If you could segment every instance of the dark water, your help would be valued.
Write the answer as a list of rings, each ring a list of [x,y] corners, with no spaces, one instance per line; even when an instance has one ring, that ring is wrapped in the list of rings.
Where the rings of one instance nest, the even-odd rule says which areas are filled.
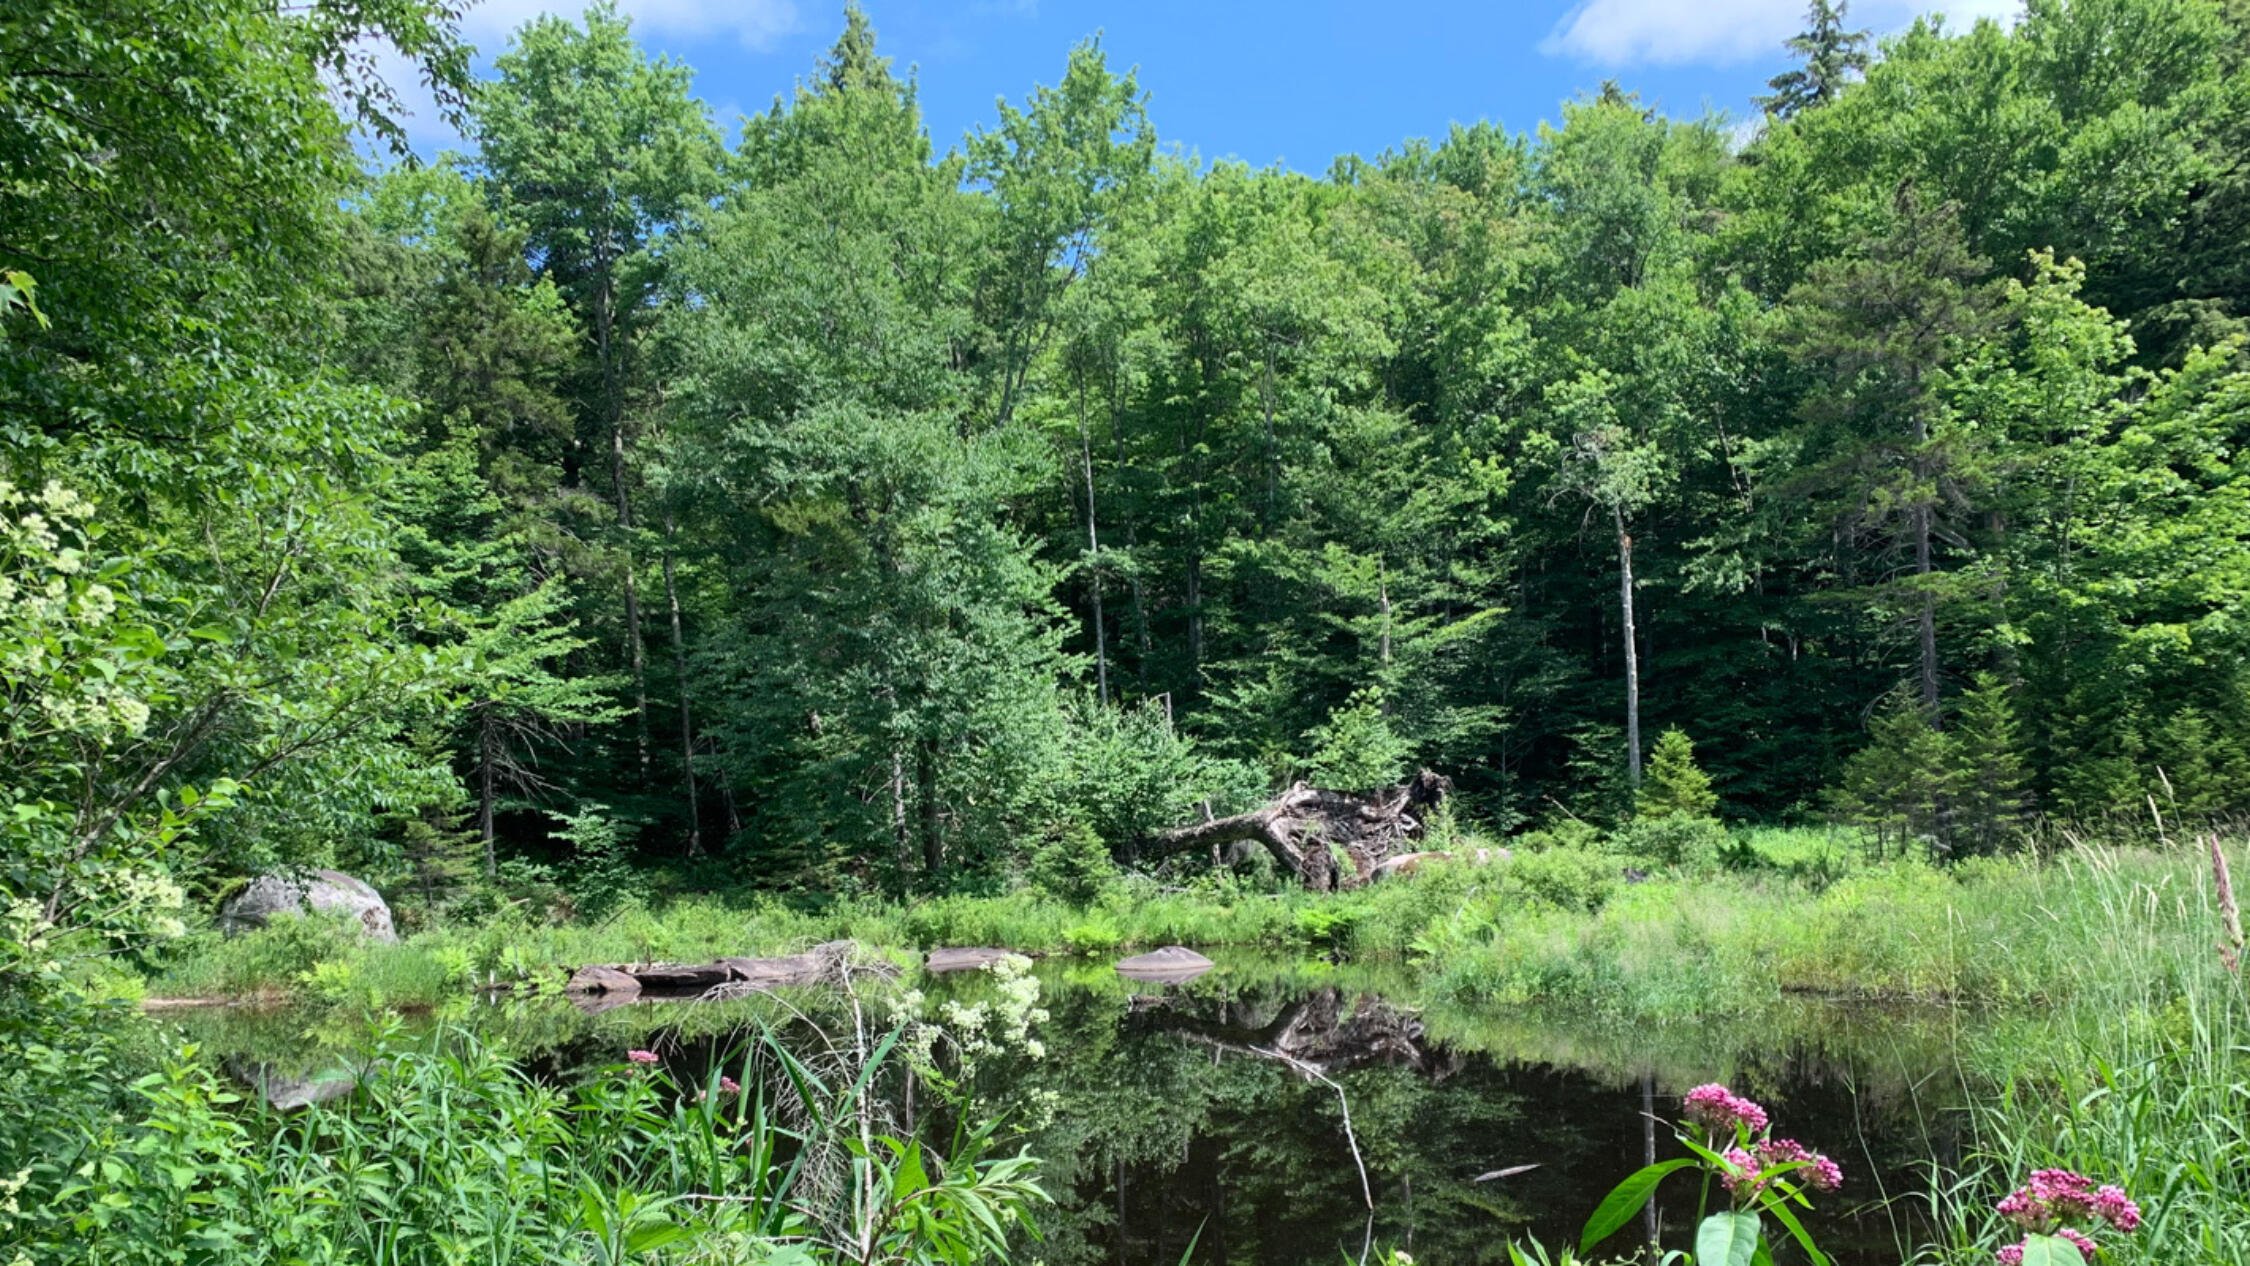
[[[985,1060],[978,1077],[986,1105],[1009,1112],[1056,1199],[1024,1261],[1170,1266],[1187,1258],[1206,1263],[1336,1263],[1401,1248],[1425,1265],[1506,1262],[1506,1239],[1533,1234],[1552,1248],[1574,1247],[1584,1219],[1614,1183],[1647,1161],[1682,1155],[1668,1125],[1686,1088],[1716,1079],[1766,1104],[1780,1132],[1837,1157],[1848,1185],[1804,1220],[1839,1266],[1895,1264],[1921,1232],[1916,1216],[1930,1161],[1954,1159],[1960,1090],[1951,1070],[1956,1016],[1814,1001],[1779,1007],[1748,1022],[1656,1027],[1506,1009],[1463,1009],[1415,1000],[1416,982],[1406,971],[1228,960],[1219,971],[1183,986],[1131,985],[1100,964],[1043,963],[1043,1057],[1012,1053]],[[690,1073],[731,1044],[746,1016],[711,1004],[654,1003],[585,1018],[563,1006],[480,1008],[460,1018],[495,1031],[548,1071],[615,1059],[626,1045],[655,1045]],[[286,1018],[231,1015],[190,1020],[239,1073],[285,1092],[348,1037],[307,1031]],[[1666,1247],[1683,1247],[1698,1193],[1684,1176],[1660,1201],[1657,1234]],[[979,1001],[992,983],[975,974],[927,982],[933,1000]],[[1639,1222],[1604,1247],[1623,1256],[1647,1240]]]

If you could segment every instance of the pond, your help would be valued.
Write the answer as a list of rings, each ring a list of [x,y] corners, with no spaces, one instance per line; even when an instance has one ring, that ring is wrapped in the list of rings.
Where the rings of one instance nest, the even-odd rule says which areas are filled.
[[[1725,1025],[1650,1026],[1516,1009],[1455,1007],[1417,995],[1414,975],[1403,966],[1307,964],[1223,953],[1220,969],[1184,985],[1134,984],[1099,962],[1046,961],[1034,968],[1050,1018],[1037,1032],[1045,1054],[1011,1053],[986,1063],[979,1078],[1024,1130],[1056,1205],[1040,1218],[1045,1238],[1021,1257],[1054,1265],[1357,1262],[1377,1249],[1403,1249],[1425,1264],[1507,1262],[1505,1240],[1532,1234],[1553,1248],[1573,1245],[1584,1219],[1612,1185],[1647,1161],[1681,1154],[1668,1125],[1686,1088],[1717,1079],[1766,1104],[1781,1132],[1838,1158],[1848,1185],[1805,1221],[1840,1266],[1896,1263],[1919,1237],[1930,1163],[1957,1159],[1963,1091],[1952,1054],[1959,1017],[1948,1011],[1800,999]],[[545,1076],[616,1059],[627,1046],[651,1046],[692,1077],[757,1021],[799,1023],[835,1000],[810,994],[726,1004],[649,1002],[589,1016],[558,1000],[479,1005],[449,1017],[491,1032]],[[351,1030],[325,1031],[299,1014],[225,1011],[178,1018],[236,1074],[288,1103],[347,1092]],[[1652,1230],[1666,1246],[1680,1246],[1694,1215],[1696,1191],[1678,1179],[1653,1219],[1612,1240],[1609,1252],[1627,1253]],[[922,982],[932,1001],[975,1001],[993,987],[988,977],[966,972]]]

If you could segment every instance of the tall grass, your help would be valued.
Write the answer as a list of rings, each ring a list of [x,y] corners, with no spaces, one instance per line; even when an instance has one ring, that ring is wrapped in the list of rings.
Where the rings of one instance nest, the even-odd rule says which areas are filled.
[[[726,1065],[673,1073],[653,1052],[605,1066],[562,1086],[538,1080],[470,1033],[450,1030],[429,1041],[378,1045],[351,1096],[292,1115],[241,1104],[190,1047],[133,1087],[141,1115],[63,1140],[25,1175],[45,1199],[0,1208],[0,1241],[22,1246],[26,1261],[134,1266],[186,1262],[334,1266],[609,1266],[614,1263],[997,1263],[1007,1261],[1010,1238],[1045,1199],[1028,1156],[1000,1154],[990,1128],[964,1128],[946,1153],[891,1135],[872,1103],[896,1039],[853,1049],[855,1058],[824,1070],[769,1035]]]
[[[1074,907],[1028,891],[997,897],[942,897],[910,903],[838,902],[818,910],[693,898],[624,911],[602,923],[553,925],[514,921],[420,933],[399,946],[376,946],[290,921],[236,941],[194,937],[148,987],[157,995],[239,995],[263,992],[365,1008],[433,1005],[487,983],[553,984],[585,962],[679,960],[791,951],[822,940],[850,938],[910,962],[919,950],[942,945],[995,945],[1038,953],[1114,953],[1170,943],[1396,959],[1409,965],[1418,991],[1460,1004],[1543,1005],[1645,1020],[1699,1019],[1763,1009],[1787,993],[2024,1005],[2076,994],[2077,942],[2094,934],[2083,860],[1990,859],[1942,869],[1914,861],[1871,862],[1848,835],[1805,830],[1738,835],[1737,868],[1652,869],[1643,883],[1622,878],[1633,859],[1566,848],[1485,864],[1432,863],[1412,878],[1336,895],[1262,890],[1224,879],[1165,891],[1144,878],[1119,883],[1092,904]],[[2107,872],[2147,884],[2183,886],[2199,873],[2195,855],[2179,850],[2105,853]],[[2167,908],[2146,931],[2176,933],[2190,916]]]
[[[1988,1262],[1993,1247],[2013,1240],[1989,1207],[2034,1169],[2059,1166],[2122,1185],[2142,1203],[2147,1219],[2137,1235],[2106,1238],[2107,1260],[2127,1266],[2237,1266],[2250,1261],[2250,988],[2220,961],[2221,920],[2208,871],[2199,866],[2156,867],[2133,855],[2086,849],[2057,868],[2057,899],[2017,911],[2051,958],[2056,998],[2038,1024],[2013,1024],[1978,1041],[1965,1060],[1975,1080],[1999,1088],[1973,1108],[1977,1147],[1964,1173],[1937,1194],[1949,1238],[1928,1255],[1935,1261]]]

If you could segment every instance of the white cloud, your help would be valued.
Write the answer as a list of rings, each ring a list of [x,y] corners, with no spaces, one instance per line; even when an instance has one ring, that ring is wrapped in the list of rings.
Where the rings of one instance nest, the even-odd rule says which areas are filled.
[[[745,47],[760,51],[770,49],[782,37],[799,29],[800,17],[795,0],[620,0],[619,10],[633,20],[635,32],[644,40],[657,36],[699,38],[721,35],[733,35]],[[585,10],[583,0],[481,0],[463,17],[463,32],[487,54],[497,52],[513,32],[536,16],[552,13],[575,18]]]
[[[1804,27],[1805,0],[1582,0],[1541,43],[1541,52],[1604,65],[1665,64],[1728,64],[1776,56],[1785,41]],[[1955,0],[1930,4],[1929,0],[1873,0],[1852,6],[1847,17],[1852,25],[1887,32],[1903,28],[1919,12],[1943,11],[1951,27],[1964,28],[1985,16],[2012,23],[2021,13],[2021,0]]]
[[[634,35],[646,47],[661,41],[676,54],[679,41],[731,36],[753,51],[765,51],[801,27],[797,0],[619,0],[618,9],[632,19]],[[413,64],[383,42],[375,41],[370,50],[379,74],[398,96],[402,124],[412,145],[425,153],[463,146],[463,138],[441,118],[433,97]],[[481,63],[502,51],[516,31],[537,16],[552,14],[578,19],[587,7],[586,0],[484,0],[471,6],[461,21],[462,36],[477,47]],[[723,127],[732,126],[733,110],[714,113]]]

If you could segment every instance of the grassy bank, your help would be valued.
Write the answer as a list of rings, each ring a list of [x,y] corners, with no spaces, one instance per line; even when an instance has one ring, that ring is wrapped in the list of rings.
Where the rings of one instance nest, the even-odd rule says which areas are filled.
[[[1166,891],[1144,881],[1115,881],[1088,904],[1063,903],[1028,890],[998,897],[945,897],[915,903],[841,902],[818,908],[697,896],[623,909],[604,921],[555,924],[512,918],[475,926],[430,928],[395,946],[367,946],[319,922],[296,922],[233,941],[197,936],[148,983],[156,993],[270,992],[335,1004],[336,1014],[460,998],[486,978],[552,982],[580,962],[783,951],[846,936],[910,960],[912,950],[980,943],[1086,957],[1086,971],[1108,979],[1107,955],[1164,943],[1195,944],[1323,973],[1323,960],[1348,959],[1426,1005],[1432,1024],[1477,1026],[1565,1011],[1617,1021],[1594,1034],[1654,1025],[1682,1035],[1773,1010],[1796,994],[1915,1000],[1976,1004],[1980,1012],[1929,1058],[1929,1073],[1957,1082],[1970,1103],[1972,1146],[1962,1164],[1934,1173],[1927,1199],[1942,1237],[1916,1260],[1953,1266],[1987,1262],[2010,1235],[1991,1205],[2034,1169],[2064,1166],[2127,1187],[2149,1211],[2141,1232],[2109,1244],[2108,1262],[2234,1266],[2250,1259],[2250,998],[2213,949],[2221,928],[2207,855],[2190,847],[2091,849],[1946,867],[1868,859],[1851,839],[1810,832],[1767,832],[1737,840],[1725,862],[1652,869],[1643,882],[1626,881],[1627,859],[1563,844],[1485,865],[1432,865],[1411,878],[1341,895],[1311,895],[1217,880]],[[2237,840],[2229,844],[2238,874],[2250,866]]]
[[[2036,1169],[2065,1168],[2121,1185],[2142,1203],[2147,1221],[2133,1236],[2105,1239],[2105,1261],[2170,1266],[2229,1266],[2250,1261],[2250,989],[2216,951],[2223,927],[2208,869],[2174,871],[2096,855],[2072,869],[2074,902],[2025,912],[2027,921],[2045,927],[2053,1003],[1973,1039],[1960,1058],[1990,1092],[1977,1098],[1973,1114],[1978,1150],[1962,1174],[1944,1176],[1937,1199],[1952,1242],[1932,1255],[1949,1263],[1986,1262],[1992,1247],[2012,1239],[1990,1204]],[[2235,875],[2244,873],[2239,850],[2233,854]]]
[[[273,996],[370,1006],[426,1006],[484,983],[551,984],[585,962],[709,959],[720,955],[782,952],[845,937],[900,956],[942,945],[994,945],[1040,954],[1106,954],[1168,944],[1259,947],[1313,955],[1393,958],[1408,964],[1419,992],[1456,1002],[1569,1007],[1638,1019],[1686,1019],[1745,1012],[1791,992],[2031,1006],[2077,996],[2085,945],[2105,934],[2113,918],[2098,895],[2116,884],[2160,894],[2136,925],[2145,935],[2183,944],[2209,940],[2212,917],[2188,898],[2207,883],[2205,862],[2192,850],[2073,851],[2047,863],[2027,858],[1973,862],[1942,869],[1911,861],[1866,862],[1854,840],[1813,832],[1766,832],[1740,839],[1728,866],[1652,868],[1641,883],[1623,877],[1635,860],[1564,846],[1484,864],[1434,863],[1412,877],[1334,896],[1262,889],[1224,878],[1166,891],[1145,879],[1117,879],[1088,904],[1068,904],[1028,890],[997,897],[939,897],[905,904],[864,899],[808,908],[777,901],[691,897],[624,909],[599,922],[550,923],[511,916],[474,926],[430,928],[392,947],[362,945],[345,930],[306,919],[229,941],[208,932],[185,940],[145,985],[153,996]],[[2126,977],[2142,981],[2152,967],[2126,966]]]

